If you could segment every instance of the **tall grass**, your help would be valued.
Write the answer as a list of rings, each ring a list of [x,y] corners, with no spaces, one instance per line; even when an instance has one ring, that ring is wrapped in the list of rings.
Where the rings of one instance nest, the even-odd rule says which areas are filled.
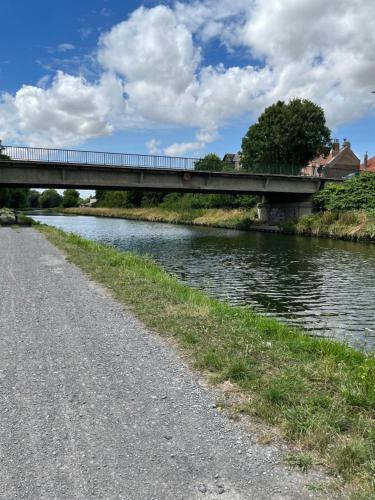
[[[305,216],[298,221],[294,222],[288,222],[282,225],[282,229],[289,232],[304,235],[333,237],[335,238],[355,240],[375,240],[375,211],[355,210],[341,212],[337,211],[327,211]]]
[[[241,390],[243,398],[232,410],[237,413],[253,415],[273,426],[286,438],[296,443],[308,453],[312,453],[336,475],[340,475],[346,482],[353,494],[353,498],[375,498],[375,359],[337,342],[309,337],[305,334],[277,321],[255,314],[252,310],[230,306],[208,297],[201,292],[180,283],[148,258],[118,251],[113,248],[47,227],[40,226],[39,230],[74,262],[98,282],[108,287],[116,298],[131,308],[138,317],[151,329],[174,340],[183,348],[197,368],[207,373],[211,380],[217,383],[229,381]],[[307,467],[308,460],[302,461]]]
[[[205,209],[197,209],[187,208],[183,210],[170,209],[159,207],[152,207],[148,208],[131,208],[127,209],[117,208],[71,208],[62,210],[64,214],[93,215],[104,217],[121,218],[140,220],[145,220],[155,222],[165,222],[179,224],[186,224],[206,226],[210,226],[239,229],[243,229],[255,223],[257,213],[256,208],[244,209],[232,208],[234,209],[221,209],[217,208]]]

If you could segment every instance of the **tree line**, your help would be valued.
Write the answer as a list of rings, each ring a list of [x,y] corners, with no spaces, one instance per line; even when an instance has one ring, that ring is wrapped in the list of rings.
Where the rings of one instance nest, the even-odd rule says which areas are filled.
[[[78,191],[73,189],[66,189],[61,196],[55,189],[48,189],[41,192],[32,189],[20,188],[0,188],[0,208],[4,207],[16,209],[21,209],[30,208],[30,209],[41,208],[76,207],[81,203],[80,196]]]

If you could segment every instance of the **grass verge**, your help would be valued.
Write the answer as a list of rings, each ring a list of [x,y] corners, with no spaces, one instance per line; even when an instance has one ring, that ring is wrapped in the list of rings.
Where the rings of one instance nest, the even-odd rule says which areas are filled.
[[[131,219],[136,220],[143,220],[155,222],[164,222],[171,223],[229,228],[232,229],[244,229],[256,223],[256,209],[196,209],[174,210],[158,207],[152,207],[150,208],[73,208],[62,209],[63,213],[69,214]]]
[[[375,359],[337,342],[312,338],[279,322],[261,316],[248,309],[229,306],[207,296],[200,291],[181,284],[150,259],[121,251],[47,226],[38,226],[39,230],[73,262],[95,280],[110,289],[115,298],[131,307],[134,312],[149,328],[173,339],[189,356],[195,367],[209,374],[212,381],[218,383],[229,381],[237,386],[245,397],[235,410],[255,416],[276,427],[284,437],[298,444],[306,454],[298,459],[302,467],[308,467],[309,453],[314,453],[335,474],[343,477],[356,499],[375,499]]]
[[[282,229],[287,232],[302,235],[320,236],[352,240],[375,240],[375,211],[354,210],[348,211],[327,211],[305,216],[296,222],[288,222],[282,225]]]

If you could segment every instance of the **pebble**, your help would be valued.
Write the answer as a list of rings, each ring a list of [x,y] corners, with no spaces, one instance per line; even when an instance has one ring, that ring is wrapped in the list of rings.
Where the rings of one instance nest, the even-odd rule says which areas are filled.
[[[203,484],[202,484],[198,486],[198,490],[202,493],[206,493],[207,491],[207,487]]]

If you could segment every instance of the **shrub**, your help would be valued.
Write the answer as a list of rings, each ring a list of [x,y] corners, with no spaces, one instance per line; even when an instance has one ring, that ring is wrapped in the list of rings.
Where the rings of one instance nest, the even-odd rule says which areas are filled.
[[[317,209],[322,210],[339,210],[368,209],[375,209],[375,173],[364,173],[360,175],[347,180],[343,183],[339,184],[329,184],[321,191],[314,196],[314,204]]]

